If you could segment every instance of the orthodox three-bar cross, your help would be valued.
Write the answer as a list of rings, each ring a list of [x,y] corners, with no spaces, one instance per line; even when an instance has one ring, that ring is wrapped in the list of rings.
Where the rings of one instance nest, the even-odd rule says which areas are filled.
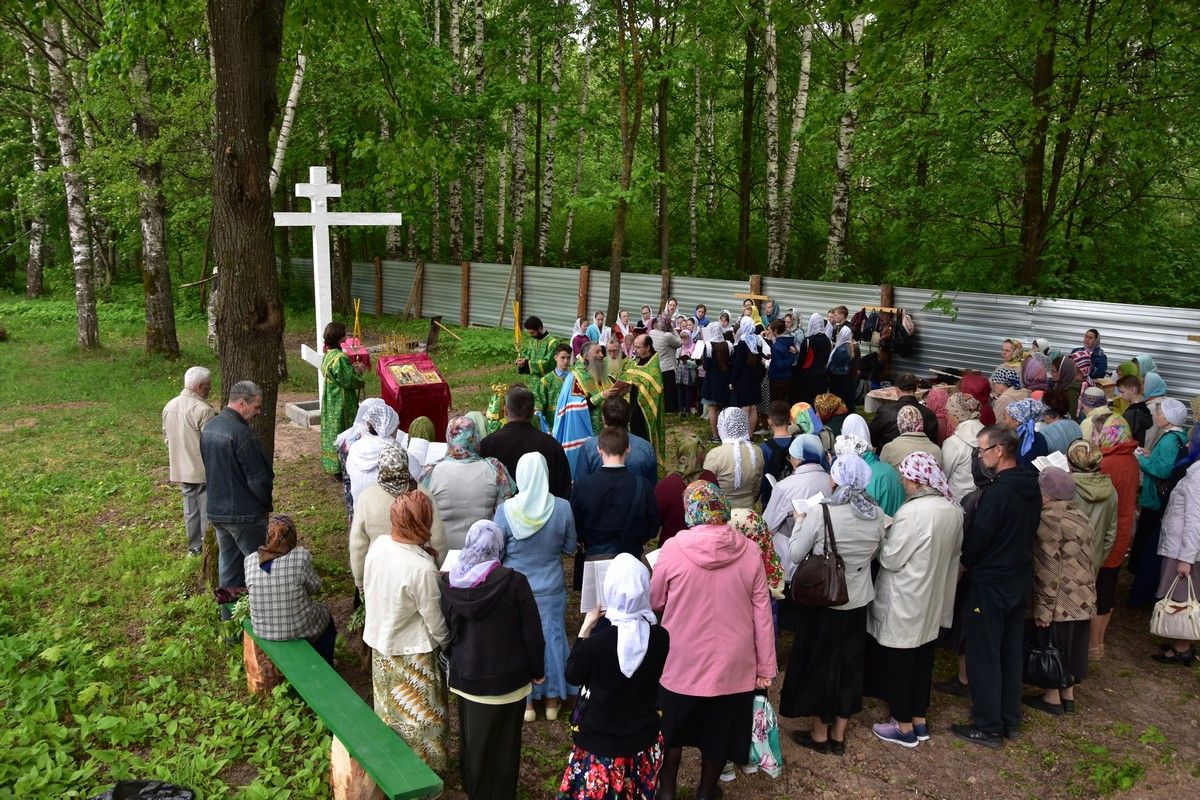
[[[341,196],[340,184],[328,183],[326,167],[309,167],[309,182],[295,185],[295,196],[310,198],[310,212],[275,212],[273,221],[277,227],[312,227],[312,243],[313,284],[315,301],[315,347],[301,344],[301,357],[318,370],[319,398],[323,398],[324,377],[321,373],[322,345],[325,326],[332,320],[332,303],[330,237],[330,226],[398,226],[402,224],[402,213],[329,212],[327,200]]]

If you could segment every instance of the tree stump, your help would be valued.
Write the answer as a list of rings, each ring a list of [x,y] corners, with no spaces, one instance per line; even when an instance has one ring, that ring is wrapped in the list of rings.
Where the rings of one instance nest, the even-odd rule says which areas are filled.
[[[330,782],[334,800],[386,800],[385,796],[358,762],[353,759],[338,738],[334,736],[332,741],[330,775]]]
[[[243,635],[243,658],[246,675],[247,685],[249,692],[256,695],[266,695],[275,687],[282,683],[283,677],[273,663],[250,635]]]

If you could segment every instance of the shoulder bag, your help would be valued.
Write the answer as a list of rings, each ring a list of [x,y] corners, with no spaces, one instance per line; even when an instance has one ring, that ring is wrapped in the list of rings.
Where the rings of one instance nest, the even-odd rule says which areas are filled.
[[[839,606],[849,602],[843,560],[838,553],[833,535],[832,524],[827,504],[821,503],[824,519],[823,553],[819,555],[815,553],[816,545],[796,568],[791,584],[793,601],[801,606],[815,608]]]
[[[1200,604],[1197,600],[1191,578],[1181,578],[1177,574],[1163,598],[1157,601],[1153,609],[1150,625],[1150,633],[1168,639],[1194,641],[1200,638]],[[1180,580],[1185,580],[1187,587],[1187,595],[1185,600],[1176,602],[1172,599]]]

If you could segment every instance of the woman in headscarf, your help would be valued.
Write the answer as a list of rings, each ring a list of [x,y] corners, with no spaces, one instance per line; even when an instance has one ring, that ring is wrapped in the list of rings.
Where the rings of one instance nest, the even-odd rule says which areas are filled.
[[[987,377],[981,373],[969,372],[963,376],[959,384],[959,392],[974,397],[979,404],[979,419],[984,427],[995,423],[995,416],[991,406],[991,395],[992,387]]]
[[[397,497],[414,491],[425,494],[433,506],[433,500],[428,491],[419,485],[410,472],[405,451],[394,441],[384,446],[379,458],[378,480],[363,490],[356,501],[354,518],[350,528],[348,540],[351,571],[357,591],[361,594],[363,587],[365,561],[371,545],[377,538],[389,534],[392,528],[391,509]],[[446,555],[446,532],[437,510],[433,507],[430,523],[430,547],[438,552],[435,561],[439,567]]]
[[[1050,389],[1063,392],[1067,399],[1068,416],[1074,418],[1077,414],[1079,396],[1083,388],[1083,378],[1075,361],[1069,356],[1063,355],[1055,359],[1054,363],[1055,369],[1051,381]]]
[[[777,302],[772,298],[769,297],[762,302],[761,319],[761,324],[765,327],[769,326],[774,320],[782,318],[782,311],[778,306]]]
[[[1139,374],[1143,379],[1150,373],[1157,373],[1158,369],[1154,359],[1150,354],[1139,354],[1134,356],[1132,360],[1138,368]]]
[[[437,655],[450,640],[450,631],[441,612],[437,560],[438,556],[430,545],[433,505],[424,493],[409,491],[395,498],[390,511],[391,535],[376,538],[366,555],[363,582],[365,609],[364,643],[372,649],[372,680],[375,711],[431,769],[446,770],[448,750],[448,697]]]
[[[1200,424],[1192,428],[1189,446],[1175,466],[1177,482],[1170,493],[1162,520],[1158,554],[1163,558],[1156,597],[1165,598],[1169,593],[1173,602],[1185,602],[1190,595],[1200,595],[1200,465]],[[1152,658],[1160,663],[1190,667],[1195,658],[1192,640],[1178,639],[1171,642]]]
[[[1050,379],[1052,367],[1051,359],[1046,354],[1039,352],[1034,352],[1027,357],[1020,369],[1021,378],[1024,388],[1032,392],[1039,390],[1044,391],[1050,387]]]
[[[589,337],[586,331],[587,323],[585,317],[577,317],[573,325],[572,332],[570,341],[573,357],[578,357],[584,345],[589,342]]]
[[[339,322],[329,322],[323,331],[324,347],[320,370],[324,380],[321,408],[321,454],[322,466],[328,474],[336,475],[340,466],[335,441],[339,433],[351,427],[356,419],[358,404],[358,394],[364,385],[362,364],[352,364],[340,347],[347,336],[346,326]]]
[[[372,406],[363,417],[367,432],[349,447],[346,460],[346,470],[349,474],[352,499],[356,501],[361,492],[375,480],[380,456],[383,449],[389,442],[394,442],[394,436],[399,424],[399,418],[396,411],[383,402]]]
[[[1081,428],[1086,439],[1090,431],[1088,419],[1098,414],[1108,414],[1107,400],[1104,390],[1098,387],[1093,386],[1085,389],[1081,394],[1079,400],[1079,410]]]
[[[479,455],[480,434],[472,421],[464,417],[456,417],[449,422],[446,433],[447,453],[441,460],[427,466],[420,480],[422,486],[429,490],[445,526],[448,548],[456,550],[463,548],[468,528],[477,520],[493,518],[499,505],[515,493],[507,469],[495,458],[484,458]]]
[[[264,640],[275,641],[305,639],[333,667],[336,630],[329,611],[325,605],[310,598],[321,589],[321,581],[312,565],[311,553],[305,548],[297,546],[297,533],[292,519],[285,515],[273,515],[268,522],[266,543],[244,559],[246,584],[249,594],[250,616],[255,635]]]
[[[1096,596],[1097,612],[1091,628],[1089,651],[1091,660],[1101,660],[1105,651],[1105,635],[1115,603],[1115,594],[1121,566],[1128,552],[1134,531],[1140,478],[1140,469],[1136,457],[1137,443],[1132,439],[1128,423],[1119,415],[1102,411],[1099,417],[1087,420],[1091,429],[1088,439],[1101,453],[1099,471],[1110,478],[1117,494],[1117,526],[1115,539],[1104,558],[1096,577]]]
[[[761,339],[755,332],[755,323],[748,317],[743,316],[739,322],[730,363],[729,384],[730,393],[729,402],[730,407],[740,407],[749,419],[749,432],[754,431],[757,417],[757,406],[762,398],[761,382],[763,374],[762,356],[760,351]]]
[[[815,398],[813,406],[822,424],[824,430],[828,430],[831,438],[827,443],[827,449],[832,449],[833,438],[840,434],[844,420],[850,413],[845,403],[838,395],[831,393],[822,393]]]
[[[1064,673],[1062,686],[1045,688],[1043,695],[1027,695],[1022,699],[1025,705],[1055,716],[1075,711],[1074,687],[1081,683],[1087,672],[1090,619],[1095,611],[1095,592],[1092,547],[1093,532],[1089,518],[1073,503],[1077,485],[1068,472],[1056,467],[1048,467],[1040,472],[1038,481],[1042,497],[1042,509],[1034,547],[1034,586],[1026,632],[1026,651],[1039,644],[1054,643],[1061,655]]]
[[[828,456],[819,438],[812,434],[800,434],[793,439],[788,449],[788,458],[793,471],[777,483],[762,514],[764,522],[772,533],[776,549],[785,572],[785,578],[790,581],[796,565],[788,556],[788,542],[793,526],[794,503],[807,500],[818,495],[828,496],[832,491],[828,468]]]
[[[1006,426],[1014,430],[1020,441],[1018,464],[1029,465],[1038,457],[1048,455],[1050,451],[1045,438],[1041,433],[1036,431],[1036,423],[1042,418],[1045,406],[1039,401],[1030,398],[1010,403],[1004,410],[1003,420]]]
[[[993,400],[991,405],[997,421],[1003,420],[1006,407],[1013,402],[1030,398],[1030,391],[1021,387],[1019,373],[1014,369],[1002,365],[994,371],[990,378]]]
[[[619,311],[618,317],[614,322],[611,329],[613,337],[624,346],[626,337],[633,334],[633,327],[629,320],[629,312],[623,309]]]
[[[905,493],[899,474],[893,466],[879,460],[873,449],[869,427],[863,417],[857,414],[850,414],[843,423],[842,434],[836,439],[834,451],[838,457],[851,451],[861,457],[871,469],[872,477],[867,487],[867,492],[889,516],[893,516],[905,500]]]
[[[850,327],[847,325],[840,328],[826,367],[828,373],[829,391],[839,396],[850,411],[855,411],[858,379],[857,364],[858,360],[856,347]]]
[[[567,679],[588,688],[589,695],[572,726],[573,747],[558,792],[558,800],[592,800],[599,797],[617,800],[652,798],[656,795],[663,754],[658,711],[659,683],[669,650],[669,636],[650,609],[650,572],[632,555],[623,552],[610,562],[603,584],[604,609],[587,613],[567,663]]]
[[[504,553],[504,533],[492,521],[480,520],[470,527],[458,562],[441,582],[443,613],[454,640],[449,657],[449,688],[457,697],[460,732],[460,769],[463,788],[468,798],[515,798],[520,764],[522,717],[533,685],[543,683],[545,643],[535,598],[524,575],[500,564]]]
[[[545,699],[546,719],[557,719],[561,699],[578,694],[578,688],[567,683],[564,673],[568,652],[565,627],[566,591],[561,556],[574,554],[576,550],[576,533],[570,501],[549,494],[547,461],[541,453],[529,452],[519,458],[516,473],[517,494],[503,503],[496,511],[494,521],[505,534],[504,565],[526,576],[538,607],[545,647],[545,682],[535,686],[526,701],[525,721],[530,722],[537,718],[532,701]]]
[[[952,435],[957,421],[948,415],[947,407],[950,395],[942,386],[934,386],[927,393],[923,402],[926,407],[933,411],[938,421],[938,427],[936,431],[924,431],[929,439],[935,444],[941,446],[946,439]]]
[[[896,420],[900,435],[883,447],[880,453],[880,459],[898,469],[901,462],[911,453],[922,452],[932,455],[940,468],[943,462],[941,448],[930,440],[924,431],[924,419],[916,405],[905,405],[898,409]]]
[[[611,335],[611,331],[605,323],[605,312],[602,310],[598,310],[594,313],[592,323],[588,326],[585,332],[590,342],[605,345]]]
[[[1065,455],[1070,443],[1082,437],[1081,426],[1069,416],[1067,395],[1062,391],[1051,389],[1042,394],[1041,401],[1043,405],[1041,418],[1034,428],[1045,438],[1049,452],[1059,452]]]
[[[1115,540],[1118,521],[1118,496],[1110,477],[1100,472],[1102,454],[1099,448],[1087,440],[1077,439],[1068,446],[1065,453],[1076,488],[1073,503],[1089,520],[1093,534],[1092,539],[1092,555],[1093,573],[1098,572]]]
[[[768,690],[777,672],[774,636],[767,585],[759,548],[729,527],[730,505],[716,484],[696,481],[685,489],[686,522],[690,526],[663,545],[651,579],[651,606],[671,636],[672,643],[660,682],[661,726],[666,754],[660,777],[658,797],[674,798],[683,746],[700,748],[701,774],[695,798],[709,800],[717,796],[717,782],[727,761],[744,766],[749,762],[754,691]]]
[[[702,365],[705,375],[701,385],[701,404],[708,417],[711,431],[711,443],[720,442],[717,424],[719,412],[729,405],[730,395],[731,348],[724,338],[720,322],[712,322],[703,329],[703,342],[701,346]]]
[[[929,453],[917,452],[906,457],[898,467],[908,498],[897,513],[879,555],[880,570],[875,582],[875,596],[867,623],[867,662],[872,668],[868,676],[868,693],[888,702],[890,721],[873,725],[872,731],[878,739],[911,748],[929,737],[926,715],[930,697],[934,650],[940,627],[951,627],[963,531],[963,514],[937,461]]]
[[[1187,451],[1187,437],[1183,427],[1187,417],[1187,409],[1181,401],[1169,397],[1160,403],[1154,413],[1154,422],[1160,433],[1150,452],[1144,447],[1137,454],[1141,475],[1139,494],[1139,516],[1128,563],[1135,576],[1130,589],[1130,603],[1135,606],[1153,602],[1161,570],[1161,557],[1157,554],[1165,497],[1159,483],[1170,480],[1177,464]]]
[[[367,398],[359,405],[353,425],[340,433],[335,440],[335,445],[340,466],[344,495],[344,499],[348,520],[353,518],[354,503],[349,474],[346,468],[346,460],[350,446],[368,433],[365,418],[368,411],[375,405],[385,403],[381,398]]]
[[[1009,367],[1019,372],[1026,357],[1025,351],[1022,342],[1016,339],[1005,339],[1001,345],[1002,365]]]
[[[767,581],[767,587],[771,597],[771,605],[775,634],[778,635],[778,603],[784,596],[785,577],[781,560],[776,551],[772,535],[759,514],[751,509],[734,509],[731,514],[730,526],[734,531],[750,540],[758,547]]]
[[[818,395],[827,392],[828,386],[827,364],[833,344],[825,332],[825,320],[822,315],[815,313],[810,316],[804,338],[797,337],[798,351],[793,369],[792,391],[788,399],[790,403],[802,402],[813,403]]]
[[[742,306],[743,310],[743,317],[747,317],[751,319],[754,325],[764,324],[758,308],[752,299],[747,298],[743,302]]]
[[[685,527],[683,497],[683,492],[687,485],[697,480],[718,483],[718,477],[704,467],[706,449],[700,438],[695,433],[683,433],[676,441],[675,459],[672,470],[655,485],[655,495],[661,525],[659,547]]]
[[[750,423],[744,410],[737,407],[728,407],[719,415],[718,428],[721,444],[708,452],[704,460],[704,468],[714,474],[731,506],[738,508],[752,508],[757,498],[765,465],[759,448],[750,442]]]
[[[798,744],[821,753],[844,754],[848,718],[862,710],[863,675],[868,607],[874,597],[870,566],[885,538],[884,513],[865,490],[871,478],[870,466],[852,451],[839,456],[831,470],[833,493],[820,505],[799,518],[789,541],[789,559],[797,564],[811,553],[823,554],[826,524],[844,564],[848,602],[840,606],[825,608],[798,607],[795,637],[779,701],[779,714],[789,717],[811,717],[811,731],[796,731],[791,734]]]
[[[974,396],[961,391],[950,396],[947,401],[946,414],[953,427],[953,434],[947,437],[942,446],[943,467],[955,496],[961,500],[977,489],[972,474],[972,460],[979,432],[985,427],[980,420],[980,403]]]

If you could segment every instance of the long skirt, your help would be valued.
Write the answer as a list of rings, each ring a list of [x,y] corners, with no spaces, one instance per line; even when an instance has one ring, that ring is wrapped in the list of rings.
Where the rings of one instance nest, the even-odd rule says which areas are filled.
[[[545,643],[544,656],[545,682],[533,686],[531,699],[557,698],[562,699],[578,694],[578,688],[567,683],[565,677],[565,666],[569,653],[565,630],[566,590],[544,595],[535,595],[535,601],[540,615],[542,631]]]
[[[1155,596],[1160,599],[1166,596],[1172,584],[1178,576],[1178,566],[1182,562],[1174,558],[1162,557],[1162,564],[1160,572],[1160,577]],[[1180,579],[1171,598],[1174,602],[1182,602],[1186,600],[1188,595],[1188,584],[1191,583],[1195,595],[1200,598],[1200,560],[1191,565],[1191,571],[1189,577]]]
[[[796,633],[780,696],[779,714],[788,717],[815,716],[830,725],[838,718],[848,718],[862,710],[863,674],[866,634],[867,606],[846,611],[823,608],[798,607]]]
[[[1087,674],[1091,619],[1075,621],[1060,621],[1052,622],[1049,628],[1050,641],[1054,643],[1060,654],[1064,669],[1064,688],[1081,684]],[[1027,655],[1037,641],[1037,629],[1032,620],[1027,620],[1023,653]]]
[[[1161,574],[1161,565],[1162,557],[1158,555],[1158,549],[1163,513],[1161,509],[1142,508],[1139,514],[1128,562],[1129,569],[1135,575],[1130,587],[1129,603],[1134,606],[1148,605],[1155,601],[1155,594]]]
[[[519,774],[522,726],[525,703],[524,699],[499,705],[481,703],[458,696],[460,740],[460,771],[464,793],[472,800],[515,800]]]
[[[559,787],[558,800],[653,800],[657,792],[658,778],[663,758],[663,737],[660,733],[655,743],[650,747],[631,756],[608,757],[588,752],[576,745],[572,747],[568,763]]]
[[[872,636],[868,636],[866,646],[868,667],[867,671],[866,694],[884,700],[888,705],[891,716],[898,722],[911,723],[914,717],[925,718],[930,701],[931,685],[936,640],[911,648],[894,648],[881,645]]]
[[[399,735],[432,770],[442,771],[446,769],[448,749],[448,696],[436,651],[408,655],[388,656],[372,651],[372,679],[375,711],[383,721]]]
[[[683,747],[697,747],[705,760],[717,763],[731,761],[737,764],[747,764],[749,759],[753,718],[753,691],[712,697],[704,697],[678,694],[665,689],[660,689],[660,702],[662,709],[661,728],[664,746],[669,749]]]

